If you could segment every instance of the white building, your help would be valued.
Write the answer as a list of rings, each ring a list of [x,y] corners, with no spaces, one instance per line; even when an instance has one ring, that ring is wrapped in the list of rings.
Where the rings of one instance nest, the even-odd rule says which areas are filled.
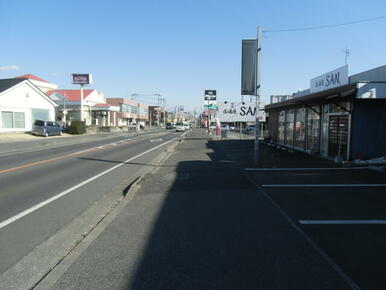
[[[66,121],[76,120],[80,120],[81,93],[80,89],[62,89],[58,90],[50,90],[45,93],[51,99],[57,104],[59,105],[58,116],[60,118],[63,120],[63,112],[67,113],[66,117]],[[99,104],[106,104],[106,99],[102,93],[94,89],[84,89],[83,92],[83,116],[86,122],[87,127],[88,126],[93,124],[92,117],[92,108]]]
[[[56,103],[48,97],[28,79],[24,78],[16,78],[12,79],[0,79],[0,132],[16,132],[31,131],[34,120],[55,120],[55,111]]]
[[[46,92],[49,90],[57,89],[59,87],[55,84],[51,83],[32,74],[27,74],[23,75],[15,77],[16,78],[27,79],[33,84],[45,93]]]

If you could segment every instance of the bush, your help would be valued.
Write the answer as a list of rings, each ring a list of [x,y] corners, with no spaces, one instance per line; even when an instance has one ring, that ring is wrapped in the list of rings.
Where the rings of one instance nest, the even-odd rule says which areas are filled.
[[[67,129],[67,133],[72,134],[82,134],[86,133],[86,126],[84,121],[77,120],[73,120],[75,121],[72,121],[70,126]]]

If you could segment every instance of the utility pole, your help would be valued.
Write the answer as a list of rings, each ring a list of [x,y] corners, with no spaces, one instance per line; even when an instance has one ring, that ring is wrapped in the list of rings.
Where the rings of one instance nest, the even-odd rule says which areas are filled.
[[[160,96],[161,95],[157,94],[157,127],[159,127],[159,120],[160,122],[159,118],[159,114],[160,100]]]
[[[350,50],[346,47],[344,51],[343,49],[343,53],[345,54],[345,65],[349,64],[348,63],[348,58],[350,55]]]
[[[256,91],[255,93],[256,99],[255,124],[255,143],[254,158],[254,162],[256,165],[259,161],[259,143],[260,129],[259,118],[260,96],[260,57],[261,51],[262,31],[262,27],[258,25],[257,30],[257,40],[256,38],[257,43],[256,48],[257,48],[256,57],[256,66],[255,70],[256,74],[256,83],[255,81],[256,87]]]
[[[164,111],[163,118],[164,116],[163,121],[163,125],[165,129],[166,127],[166,100],[167,99],[163,98],[163,113]]]

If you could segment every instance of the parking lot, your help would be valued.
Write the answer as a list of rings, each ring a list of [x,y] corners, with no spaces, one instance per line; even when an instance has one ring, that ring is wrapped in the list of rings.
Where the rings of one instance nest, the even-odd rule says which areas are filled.
[[[245,170],[250,177],[298,226],[330,259],[334,263],[358,285],[363,289],[386,289],[386,175],[383,168],[323,168],[246,168]]]

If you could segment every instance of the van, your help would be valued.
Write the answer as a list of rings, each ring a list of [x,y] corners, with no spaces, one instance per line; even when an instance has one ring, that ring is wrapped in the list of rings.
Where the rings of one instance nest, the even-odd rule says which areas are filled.
[[[51,135],[57,135],[61,136],[63,132],[63,128],[59,125],[59,123],[52,121],[36,120],[33,125],[33,129],[32,129],[31,133],[35,135],[39,135],[47,137]]]

